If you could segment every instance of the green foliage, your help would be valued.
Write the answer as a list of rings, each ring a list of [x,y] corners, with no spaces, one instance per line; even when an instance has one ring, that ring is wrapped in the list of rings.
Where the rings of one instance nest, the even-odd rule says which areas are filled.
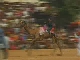
[[[47,1],[51,3],[51,6],[53,6],[57,8],[58,12],[57,20],[56,23],[58,26],[62,26],[66,25],[75,20],[76,20],[76,16],[80,14],[80,0],[41,0],[43,1]],[[51,13],[52,9],[51,11],[47,10]]]

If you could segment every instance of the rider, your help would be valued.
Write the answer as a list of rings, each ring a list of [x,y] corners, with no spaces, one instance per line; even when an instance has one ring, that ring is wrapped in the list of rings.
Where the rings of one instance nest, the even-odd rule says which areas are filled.
[[[40,35],[43,35],[45,31],[43,26],[40,26],[40,30],[39,31]]]
[[[53,26],[51,30],[50,29],[50,34],[55,37],[55,28]]]
[[[52,30],[52,32],[54,28],[55,30],[54,26],[55,28],[55,25],[51,19],[49,19],[47,24],[48,28],[48,32],[51,33],[50,31]]]
[[[49,32],[47,31],[48,29],[48,27],[45,21],[43,27],[45,32]]]

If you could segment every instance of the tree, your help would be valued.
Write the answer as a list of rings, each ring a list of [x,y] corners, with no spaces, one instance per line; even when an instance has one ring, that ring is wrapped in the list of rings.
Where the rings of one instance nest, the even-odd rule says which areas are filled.
[[[80,0],[40,0],[43,1],[47,1],[51,3],[50,5],[56,7],[58,11],[58,14],[56,22],[57,26],[64,26],[75,20],[76,20],[76,16],[80,14]]]

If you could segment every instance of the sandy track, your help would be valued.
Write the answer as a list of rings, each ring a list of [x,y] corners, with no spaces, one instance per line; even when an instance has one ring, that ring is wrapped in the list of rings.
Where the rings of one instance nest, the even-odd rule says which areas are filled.
[[[9,53],[9,60],[80,60],[80,57],[78,56],[77,55],[77,50],[75,49],[63,49],[62,52],[63,50],[63,55],[62,56],[58,56],[56,55],[60,53],[58,49],[55,53],[54,55],[54,51],[51,49],[38,49],[36,50],[27,51],[23,50],[10,50]]]

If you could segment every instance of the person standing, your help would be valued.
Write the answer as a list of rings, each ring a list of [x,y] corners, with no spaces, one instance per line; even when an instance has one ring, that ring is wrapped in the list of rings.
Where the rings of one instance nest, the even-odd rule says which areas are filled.
[[[74,36],[78,39],[77,48],[78,54],[76,55],[80,56],[80,32],[79,32],[76,34],[75,32]]]
[[[8,59],[8,49],[6,48],[9,48],[9,44],[5,36],[4,30],[0,27],[0,48],[2,51],[0,52],[4,55],[1,56],[5,59]]]
[[[8,54],[9,56],[8,52],[9,54],[9,47],[10,49],[9,43],[10,39],[8,35],[6,34],[5,33],[4,40],[4,45],[5,47],[3,49],[4,59],[8,59]]]
[[[4,39],[4,33],[2,32],[4,32],[2,28],[0,26],[0,56],[1,60],[3,56],[2,54],[2,50],[4,47],[4,43],[3,45]]]

